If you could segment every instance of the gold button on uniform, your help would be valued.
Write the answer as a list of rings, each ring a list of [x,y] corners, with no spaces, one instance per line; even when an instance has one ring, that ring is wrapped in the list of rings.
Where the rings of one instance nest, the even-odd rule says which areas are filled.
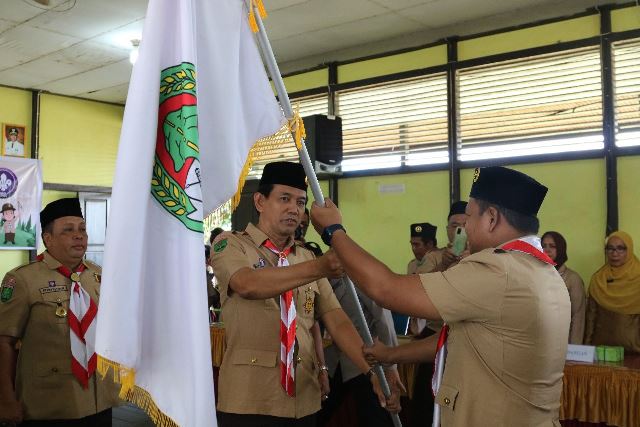
[[[450,405],[451,401],[448,397],[445,397],[444,400],[445,405]]]
[[[251,360],[251,363],[256,363],[257,362],[257,358],[253,357]]]
[[[296,360],[297,360],[298,363],[302,362],[303,359],[299,356],[298,356]]]
[[[53,367],[52,370],[53,373],[57,373],[58,372],[58,368],[57,367]]]

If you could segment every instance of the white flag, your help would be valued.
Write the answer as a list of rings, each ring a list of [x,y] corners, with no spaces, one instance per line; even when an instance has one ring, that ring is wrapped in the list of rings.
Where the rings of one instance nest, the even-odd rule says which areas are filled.
[[[202,217],[234,195],[250,148],[257,139],[275,133],[283,123],[284,119],[267,79],[242,0],[150,0],[138,60],[133,70],[121,134],[107,234],[98,321],[96,350],[100,357],[99,371],[115,367],[127,399],[144,408],[158,425],[216,426],[208,317]]]

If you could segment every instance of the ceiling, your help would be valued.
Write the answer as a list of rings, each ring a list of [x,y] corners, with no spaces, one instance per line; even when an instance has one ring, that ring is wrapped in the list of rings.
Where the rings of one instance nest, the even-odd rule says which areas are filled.
[[[328,62],[351,59],[393,50],[426,44],[448,36],[474,34],[555,17],[568,16],[604,3],[611,4],[610,0],[322,0],[264,0],[269,16],[264,22],[283,74]],[[132,66],[129,62],[131,40],[141,38],[147,0],[0,0],[0,85],[42,90],[59,94],[124,104]]]

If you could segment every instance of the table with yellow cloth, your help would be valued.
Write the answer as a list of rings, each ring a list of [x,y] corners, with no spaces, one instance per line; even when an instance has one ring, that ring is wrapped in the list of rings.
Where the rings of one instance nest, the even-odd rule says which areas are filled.
[[[581,423],[605,423],[610,426],[627,427],[640,427],[640,355],[626,354],[623,364],[612,364],[608,363],[588,364],[567,361],[564,371],[563,390],[560,411],[560,420],[577,420],[577,424],[563,421],[563,425],[586,425]],[[210,329],[212,361],[214,367],[219,368],[225,351],[224,328],[219,324],[213,324]],[[397,366],[400,376],[407,389],[407,395],[411,400],[413,393],[417,364],[410,363]],[[430,387],[430,383],[418,386]]]
[[[584,423],[605,423],[610,426],[627,427],[633,427],[640,426],[640,355],[634,354],[626,354],[623,364],[600,363],[588,364],[573,362],[567,362],[564,372],[563,390],[561,402],[560,415],[560,420],[577,420]],[[566,425],[576,425],[568,423],[562,423]]]

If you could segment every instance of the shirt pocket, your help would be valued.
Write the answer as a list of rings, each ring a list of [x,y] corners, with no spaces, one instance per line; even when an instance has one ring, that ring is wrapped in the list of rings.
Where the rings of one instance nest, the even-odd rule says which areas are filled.
[[[241,365],[258,366],[270,368],[277,366],[279,360],[279,356],[277,352],[262,350],[240,349],[233,352],[232,358],[232,364],[237,365]]]
[[[71,362],[69,359],[62,360],[61,358],[57,360],[45,360],[37,362],[35,369],[36,380],[39,388],[45,388],[58,389],[68,381],[68,376],[72,375]]]
[[[52,316],[54,319],[54,323],[68,323],[69,301],[70,298],[68,292],[64,291],[57,292],[53,292],[41,294],[42,302],[45,306],[45,310],[49,312],[51,316],[46,315],[50,318]],[[66,314],[63,318],[56,315],[56,311],[60,306],[65,310]]]
[[[443,409],[447,409],[453,411],[455,410],[455,406],[456,402],[459,392],[456,388],[442,384],[435,398],[435,402],[440,405]]]

